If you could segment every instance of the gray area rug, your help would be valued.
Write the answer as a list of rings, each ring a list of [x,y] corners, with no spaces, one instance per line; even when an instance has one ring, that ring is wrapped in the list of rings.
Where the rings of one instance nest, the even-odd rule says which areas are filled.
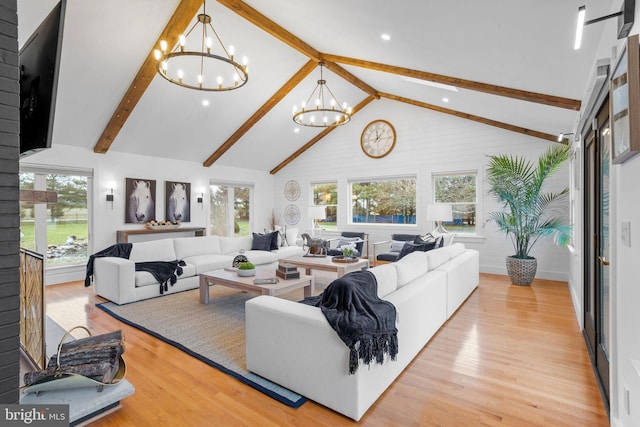
[[[306,401],[304,397],[247,371],[245,364],[245,318],[244,303],[257,295],[219,286],[210,286],[210,304],[204,305],[199,303],[199,289],[159,297],[123,305],[118,305],[111,302],[97,304],[98,307],[121,321],[146,332],[182,350],[204,362],[230,375],[287,405],[297,408]],[[320,292],[337,276],[333,273],[323,272],[313,272],[316,279],[316,294]],[[302,289],[290,292],[281,297],[298,302],[304,298]]]

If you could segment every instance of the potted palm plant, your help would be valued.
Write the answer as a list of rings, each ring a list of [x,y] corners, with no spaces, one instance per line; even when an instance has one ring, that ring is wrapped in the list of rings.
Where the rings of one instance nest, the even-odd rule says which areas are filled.
[[[568,196],[570,190],[566,188],[558,192],[543,192],[543,185],[546,179],[557,170],[562,163],[569,157],[570,148],[565,145],[555,145],[547,150],[539,159],[537,165],[526,159],[507,155],[490,156],[487,171],[487,177],[489,185],[489,193],[495,196],[501,206],[500,210],[489,213],[489,220],[495,223],[500,231],[504,233],[512,240],[516,253],[506,259],[507,271],[513,284],[528,285],[532,282],[537,270],[537,259],[529,255],[530,251],[540,237],[553,237],[556,245],[563,246],[569,243],[571,227],[565,223],[566,207],[560,202]]]

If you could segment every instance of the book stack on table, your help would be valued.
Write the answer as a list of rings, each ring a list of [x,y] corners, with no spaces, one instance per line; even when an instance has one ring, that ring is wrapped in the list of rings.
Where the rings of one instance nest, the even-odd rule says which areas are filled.
[[[296,265],[284,262],[286,263],[279,263],[276,271],[276,275],[281,278],[285,280],[291,279],[295,279],[301,277]]]

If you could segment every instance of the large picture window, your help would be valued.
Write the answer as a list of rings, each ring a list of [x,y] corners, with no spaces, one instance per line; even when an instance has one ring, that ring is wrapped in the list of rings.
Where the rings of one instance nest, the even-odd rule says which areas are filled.
[[[211,234],[221,236],[245,236],[251,234],[251,209],[252,187],[245,185],[235,185],[214,183],[210,183],[210,214]]]
[[[46,255],[47,267],[53,267],[83,264],[87,263],[89,241],[88,206],[88,190],[90,185],[91,173],[82,171],[70,171],[62,170],[58,171],[23,168],[20,173],[19,177],[21,189],[47,190],[57,192],[57,203],[37,204],[25,202],[20,203],[20,230],[21,246]]]
[[[318,222],[323,229],[337,229],[337,213],[338,199],[337,182],[327,182],[325,183],[311,183],[313,202],[313,206],[321,206],[325,207],[326,218]]]
[[[351,182],[351,223],[359,223],[406,224],[416,224],[416,177],[403,177],[398,178],[376,180],[358,181]]]
[[[444,224],[446,229],[451,232],[472,234],[476,234],[477,181],[477,172],[471,172],[433,174],[434,196],[434,203],[448,203],[452,205],[453,221],[449,223]]]

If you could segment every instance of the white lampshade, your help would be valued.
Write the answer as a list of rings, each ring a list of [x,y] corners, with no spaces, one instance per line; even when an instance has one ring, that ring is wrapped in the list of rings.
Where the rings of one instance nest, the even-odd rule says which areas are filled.
[[[323,206],[310,206],[308,212],[309,218],[314,220],[318,220],[325,219],[326,217],[325,207]]]
[[[452,206],[449,204],[430,204],[427,209],[427,221],[453,221],[452,210]]]

